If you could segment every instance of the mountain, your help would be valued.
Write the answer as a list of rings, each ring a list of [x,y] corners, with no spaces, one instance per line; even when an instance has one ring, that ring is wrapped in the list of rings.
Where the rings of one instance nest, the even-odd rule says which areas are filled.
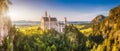
[[[92,38],[94,39],[91,41],[98,42],[102,42],[100,44],[98,43],[96,50],[97,49],[96,51],[100,51],[98,50],[103,51],[120,51],[120,5],[114,8],[109,11],[109,15],[101,22],[97,24],[93,24],[93,32],[90,36],[92,40]],[[93,38],[94,36],[95,38]]]
[[[102,34],[100,33],[105,34],[111,34],[109,33],[114,34],[114,32],[118,31],[119,29],[120,31],[120,4],[119,6],[114,8],[109,11],[109,16],[104,20],[100,23],[96,25],[94,25],[94,32],[98,34]],[[95,31],[96,30],[98,31]],[[120,33],[119,32],[119,34],[120,34]]]
[[[40,23],[40,21],[30,21],[20,20],[18,21],[14,21],[12,22],[14,26],[15,25],[39,25]]]
[[[95,17],[91,22],[92,23],[98,23],[104,20],[106,17],[102,15],[99,15]]]
[[[19,21],[14,21],[12,22],[14,26],[15,25],[40,25],[40,21],[31,21],[21,20],[17,20]],[[87,24],[91,21],[67,21],[67,24]],[[64,21],[60,21],[60,23],[64,23]]]
[[[39,22],[41,21],[29,21],[23,20],[19,20],[17,21],[12,21],[15,23],[24,23],[22,22],[26,23],[30,23]]]

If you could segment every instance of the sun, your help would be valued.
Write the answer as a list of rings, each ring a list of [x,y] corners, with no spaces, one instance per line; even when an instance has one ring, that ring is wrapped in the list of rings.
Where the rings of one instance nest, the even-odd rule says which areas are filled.
[[[17,12],[14,10],[16,9],[10,8],[7,14],[8,16],[8,18],[9,16],[11,20],[17,19],[16,18]]]
[[[10,11],[8,12],[8,16],[13,17],[14,15],[14,13]]]

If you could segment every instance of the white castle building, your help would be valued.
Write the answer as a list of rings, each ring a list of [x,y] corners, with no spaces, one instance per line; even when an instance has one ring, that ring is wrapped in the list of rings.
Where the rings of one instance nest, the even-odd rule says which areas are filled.
[[[41,28],[44,30],[49,29],[53,29],[59,32],[64,32],[64,31],[66,24],[66,18],[64,18],[64,23],[61,23],[57,21],[57,18],[49,16],[48,16],[47,12],[45,12],[45,16],[43,18],[42,16],[41,23]]]

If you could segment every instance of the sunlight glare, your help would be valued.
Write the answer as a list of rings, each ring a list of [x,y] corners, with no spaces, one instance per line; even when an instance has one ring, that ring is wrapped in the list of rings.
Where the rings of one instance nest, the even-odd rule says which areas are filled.
[[[12,18],[14,15],[14,13],[12,12],[8,12],[8,16],[10,16]]]

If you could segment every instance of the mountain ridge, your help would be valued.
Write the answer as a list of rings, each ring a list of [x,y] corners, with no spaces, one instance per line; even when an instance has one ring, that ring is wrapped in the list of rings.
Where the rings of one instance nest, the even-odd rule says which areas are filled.
[[[99,15],[95,17],[91,22],[91,23],[95,24],[93,23],[98,23],[103,21],[106,17],[103,15]]]

